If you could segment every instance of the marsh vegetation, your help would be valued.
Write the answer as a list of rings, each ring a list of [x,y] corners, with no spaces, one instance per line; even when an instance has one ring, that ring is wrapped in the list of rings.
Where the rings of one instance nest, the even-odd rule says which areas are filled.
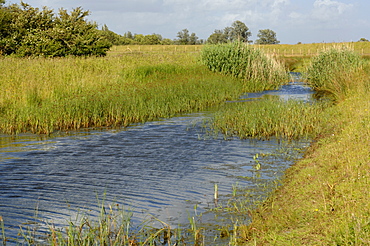
[[[266,189],[272,192],[265,201],[248,200],[248,192],[240,193],[237,200],[234,195],[221,210],[250,217],[252,221],[250,225],[234,219],[232,227],[218,228],[220,237],[226,237],[229,245],[260,244],[291,244],[300,245],[321,244],[360,245],[369,243],[369,210],[367,202],[369,195],[366,191],[370,178],[368,170],[369,154],[368,149],[363,147],[370,144],[369,101],[366,96],[369,90],[369,64],[354,51],[341,48],[326,49],[310,60],[307,67],[307,82],[315,89],[330,94],[334,101],[308,104],[291,100],[287,101],[271,98],[228,104],[223,102],[236,99],[244,92],[258,91],[275,88],[289,81],[284,66],[260,50],[238,44],[205,46],[200,55],[193,47],[187,51],[151,52],[126,50],[122,55],[115,53],[103,58],[24,59],[2,58],[0,79],[2,88],[0,99],[0,128],[3,133],[15,134],[23,132],[46,133],[91,127],[124,127],[136,122],[142,122],[174,116],[178,113],[201,110],[213,105],[222,105],[210,123],[211,129],[227,138],[236,136],[242,139],[271,138],[288,139],[311,138],[316,140],[306,153],[306,157],[287,171],[281,187],[273,183]],[[50,226],[46,241],[51,245],[85,245],[98,244],[121,245],[154,245],[160,243],[171,245],[202,245],[206,229],[196,223],[196,218],[189,216],[189,228],[184,231],[173,229],[161,220],[162,228],[151,228],[144,226],[135,231],[124,211],[113,205],[102,205],[101,212],[97,219],[83,218],[77,223],[70,222],[64,233]],[[37,243],[30,233],[23,232],[25,242],[32,245]],[[0,216],[0,223],[3,234],[1,238],[5,245],[4,223]],[[254,156],[257,171],[260,167],[261,156]]]
[[[46,59],[41,58],[27,59],[3,58],[1,65],[2,72],[0,78],[2,88],[0,98],[0,131],[11,134],[25,132],[49,134],[57,130],[75,130],[84,127],[124,127],[132,123],[143,122],[162,117],[170,117],[177,113],[203,109],[208,106],[221,103],[225,100],[237,97],[242,89],[242,83],[233,78],[214,74],[198,64],[194,55],[187,53],[163,54],[139,54],[126,55],[121,57],[99,58],[82,58]]]

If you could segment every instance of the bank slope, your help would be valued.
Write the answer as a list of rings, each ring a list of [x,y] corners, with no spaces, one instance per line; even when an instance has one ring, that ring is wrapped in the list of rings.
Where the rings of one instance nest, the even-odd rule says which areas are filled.
[[[370,207],[369,202],[370,192],[370,100],[364,95],[358,95],[349,98],[330,109],[326,127],[326,134],[320,137],[312,146],[307,153],[304,159],[297,163],[287,171],[284,183],[259,209],[251,212],[253,221],[251,225],[240,229],[241,244],[266,245],[370,245]]]

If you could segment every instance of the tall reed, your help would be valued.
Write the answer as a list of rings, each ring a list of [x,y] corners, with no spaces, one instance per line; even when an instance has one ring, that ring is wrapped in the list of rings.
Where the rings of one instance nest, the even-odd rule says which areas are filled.
[[[264,54],[262,50],[254,48],[253,46],[242,43],[236,42],[232,43],[215,45],[207,45],[202,50],[201,55],[203,63],[212,71],[224,74],[229,74],[245,81],[245,85],[246,91],[252,92],[253,91],[260,91],[270,89],[274,89],[283,84],[288,82],[288,76],[283,65],[271,57]]]
[[[322,50],[319,55],[313,58],[310,65],[307,67],[306,74],[308,83],[314,90],[328,93],[336,101],[340,101],[346,98],[352,90],[361,90],[365,89],[364,71],[363,66],[363,61],[360,56],[349,46],[334,46],[330,48]]]

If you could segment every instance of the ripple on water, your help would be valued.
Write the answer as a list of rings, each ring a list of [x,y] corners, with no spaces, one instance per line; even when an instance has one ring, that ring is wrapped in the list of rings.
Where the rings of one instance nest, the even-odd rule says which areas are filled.
[[[26,221],[34,220],[35,214],[42,219],[52,221],[57,225],[63,225],[81,209],[93,212],[99,210],[97,199],[104,199],[106,204],[111,203],[123,205],[134,212],[134,221],[140,220],[151,214],[163,221],[170,221],[174,226],[188,221],[188,212],[192,212],[196,203],[200,212],[213,205],[214,183],[218,184],[220,194],[230,194],[234,183],[253,187],[253,181],[243,178],[253,175],[254,165],[253,156],[257,153],[272,153],[278,145],[275,141],[243,141],[236,139],[229,141],[218,139],[207,139],[199,138],[201,128],[196,125],[213,112],[202,112],[130,127],[119,131],[97,131],[77,132],[73,135],[57,136],[41,139],[32,135],[23,135],[16,137],[0,136],[0,214],[4,220],[9,236],[15,236],[18,225]],[[264,166],[260,173],[262,179],[270,180],[291,164],[291,162],[279,162]]]

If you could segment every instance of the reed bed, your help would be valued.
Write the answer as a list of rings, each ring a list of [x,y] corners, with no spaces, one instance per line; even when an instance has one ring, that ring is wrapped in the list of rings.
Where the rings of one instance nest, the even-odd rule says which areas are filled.
[[[249,92],[256,91],[261,91],[271,89],[275,89],[281,85],[287,83],[289,80],[288,75],[283,65],[271,57],[264,54],[260,49],[255,49],[253,46],[242,43],[236,42],[232,43],[215,45],[210,45],[206,46],[202,49],[201,56],[203,62],[211,71],[233,76],[240,79],[244,80]]]
[[[190,53],[179,52],[170,54],[166,53],[153,54],[149,53],[137,53],[105,58],[73,58],[45,59],[41,58],[27,59],[4,58],[0,60],[0,84],[2,88],[0,92],[0,132],[12,134],[22,132],[43,133],[48,134],[57,130],[69,130],[90,127],[108,127],[125,126],[137,122],[143,122],[163,117],[170,117],[177,113],[201,109],[238,96],[242,91],[242,83],[233,78],[213,73],[197,62],[197,56]]]
[[[322,50],[319,54],[313,58],[305,73],[309,84],[314,90],[329,94],[335,101],[339,101],[343,100],[349,96],[348,93],[352,93],[355,91],[365,90],[367,86],[366,76],[364,76],[364,61],[361,56],[354,52],[353,48],[348,46],[332,46],[332,47]]]
[[[267,139],[272,137],[281,138],[293,139],[313,137],[320,131],[320,127],[321,115],[325,107],[324,104],[309,104],[299,101],[294,100],[284,101],[278,98],[271,97],[265,99],[226,104],[221,110],[215,113],[214,118],[210,121],[209,125],[212,130],[211,132],[215,134],[222,133],[227,138],[236,136],[241,139],[252,138]]]

